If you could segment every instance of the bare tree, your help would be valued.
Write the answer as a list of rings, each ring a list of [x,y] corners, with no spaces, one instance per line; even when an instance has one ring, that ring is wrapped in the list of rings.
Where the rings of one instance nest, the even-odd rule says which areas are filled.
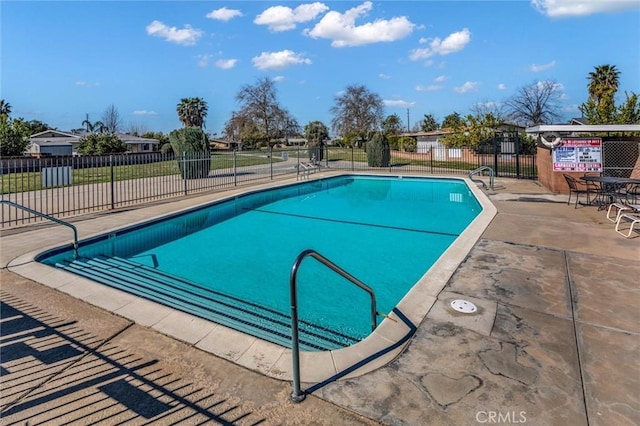
[[[127,128],[126,133],[129,134],[136,136],[140,136],[144,134],[149,132],[149,131],[146,125],[141,123],[136,123],[130,122]]]
[[[121,124],[120,116],[118,111],[114,104],[112,104],[106,108],[102,116],[101,122],[104,126],[106,132],[112,134],[116,133],[120,130]]]
[[[480,102],[473,105],[470,109],[473,115],[477,117],[482,117],[490,115],[494,117],[497,121],[503,121],[507,116],[505,104],[498,102],[486,101],[488,102]]]
[[[360,143],[368,138],[369,133],[379,130],[384,118],[384,106],[381,98],[377,93],[373,93],[363,85],[353,85],[348,87],[343,93],[335,98],[335,104],[329,111],[334,115],[331,124],[333,132],[347,140],[354,139]]]
[[[281,107],[277,99],[276,89],[274,81],[266,77],[262,79],[259,79],[255,85],[245,85],[236,96],[236,101],[240,104],[241,108],[236,116],[243,118],[243,127],[247,128],[246,123],[247,120],[253,123],[251,127],[259,133],[253,137],[260,139],[265,142],[269,142],[273,138],[279,137],[290,123],[295,120],[287,110]]]
[[[560,85],[551,81],[535,82],[528,86],[523,87],[514,95],[505,102],[506,107],[508,111],[508,116],[514,123],[529,126],[543,124],[549,124],[561,117],[560,111],[561,109],[560,100],[562,95]]]

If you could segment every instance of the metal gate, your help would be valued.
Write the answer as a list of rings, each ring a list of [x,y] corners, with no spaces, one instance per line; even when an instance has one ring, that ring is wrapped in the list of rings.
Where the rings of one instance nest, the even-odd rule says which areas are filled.
[[[523,179],[537,179],[537,173],[535,145],[529,144],[516,132],[500,132],[495,134],[493,138],[479,144],[478,149],[478,154],[482,156],[484,165],[492,167],[496,176]]]

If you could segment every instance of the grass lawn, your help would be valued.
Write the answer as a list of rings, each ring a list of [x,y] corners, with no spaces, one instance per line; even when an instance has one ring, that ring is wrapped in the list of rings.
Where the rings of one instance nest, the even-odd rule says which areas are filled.
[[[119,181],[164,176],[179,175],[177,160],[171,160],[141,164],[107,166],[78,169],[73,170],[73,185],[97,184],[110,182],[113,172],[113,181]],[[0,175],[2,194],[33,191],[42,189],[42,172],[18,172]],[[236,167],[244,167],[270,163],[270,159],[265,155],[253,153],[244,153],[236,156]],[[233,153],[212,153],[211,170],[233,168]],[[274,156],[273,161],[279,162],[283,160]]]

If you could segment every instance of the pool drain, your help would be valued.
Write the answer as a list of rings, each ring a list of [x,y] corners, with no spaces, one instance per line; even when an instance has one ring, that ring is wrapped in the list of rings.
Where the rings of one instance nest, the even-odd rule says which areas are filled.
[[[463,313],[467,313],[467,314],[476,312],[478,310],[477,309],[476,305],[471,302],[465,300],[457,299],[453,300],[450,304],[453,309],[459,312]]]

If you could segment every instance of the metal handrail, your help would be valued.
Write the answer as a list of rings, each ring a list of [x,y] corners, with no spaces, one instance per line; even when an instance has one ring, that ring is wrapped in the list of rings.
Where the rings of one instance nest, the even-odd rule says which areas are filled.
[[[291,396],[292,402],[300,402],[304,400],[306,396],[301,390],[300,383],[299,348],[298,317],[297,312],[297,275],[299,266],[305,258],[310,256],[351,282],[369,294],[371,299],[371,324],[373,332],[377,326],[377,315],[386,316],[377,312],[375,294],[371,288],[344,270],[316,251],[311,249],[307,249],[300,253],[296,259],[293,265],[290,276],[290,293],[292,334],[293,390]]]
[[[0,200],[0,204],[7,204],[35,215],[52,221],[62,225],[70,227],[73,231],[74,235],[74,241],[73,245],[74,251],[74,258],[78,258],[78,235],[77,228],[73,225],[69,223],[49,215],[18,204],[9,200]]]
[[[486,188],[487,190],[487,186],[483,180],[479,179],[474,179],[473,176],[474,174],[487,170],[489,171],[489,175],[490,183],[489,187],[493,190],[494,188],[494,178],[495,174],[492,168],[488,166],[482,166],[468,173],[469,179],[473,182],[478,182],[482,184],[485,190]]]

